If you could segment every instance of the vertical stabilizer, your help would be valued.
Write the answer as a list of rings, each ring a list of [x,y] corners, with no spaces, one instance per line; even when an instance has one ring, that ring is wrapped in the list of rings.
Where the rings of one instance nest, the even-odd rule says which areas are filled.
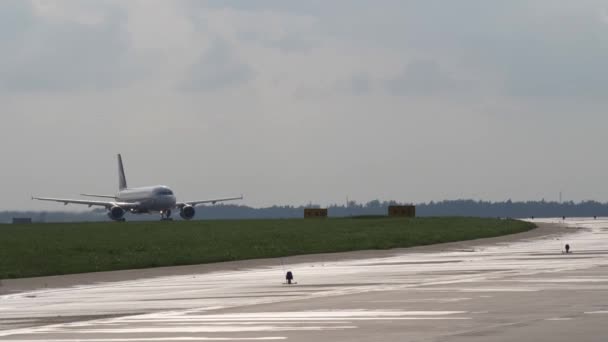
[[[118,159],[118,163],[119,183],[119,190],[123,190],[127,188],[127,184],[125,175],[124,170],[121,154],[119,154],[117,155]]]

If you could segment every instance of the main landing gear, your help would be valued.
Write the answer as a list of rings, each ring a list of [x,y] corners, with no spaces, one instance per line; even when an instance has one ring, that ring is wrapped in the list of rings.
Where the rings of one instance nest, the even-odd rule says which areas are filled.
[[[171,210],[160,211],[161,217],[161,221],[172,221],[173,219],[171,217]]]

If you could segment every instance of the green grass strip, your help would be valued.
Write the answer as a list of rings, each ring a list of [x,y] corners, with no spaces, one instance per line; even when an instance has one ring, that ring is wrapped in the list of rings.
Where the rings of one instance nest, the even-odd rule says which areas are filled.
[[[191,221],[159,222],[136,222],[64,223],[20,225],[0,225],[0,279],[167,266],[196,264],[248,259],[278,257],[304,254],[407,247],[498,236],[530,230],[535,226],[530,223],[514,220],[451,217],[447,218],[413,218],[409,219],[381,218],[357,219],[353,218],[317,219]]]

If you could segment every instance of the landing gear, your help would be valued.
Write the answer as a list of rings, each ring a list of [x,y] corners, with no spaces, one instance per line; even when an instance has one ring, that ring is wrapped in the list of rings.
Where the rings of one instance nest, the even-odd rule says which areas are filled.
[[[172,221],[173,219],[171,217],[171,210],[167,210],[165,211],[161,211],[161,221]]]

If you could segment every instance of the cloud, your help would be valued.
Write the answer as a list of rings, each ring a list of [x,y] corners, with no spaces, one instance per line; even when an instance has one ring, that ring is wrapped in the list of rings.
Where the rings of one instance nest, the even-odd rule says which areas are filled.
[[[516,42],[511,42],[509,52],[506,48],[502,49],[503,54],[495,56],[496,69],[503,71],[505,83],[505,91],[514,96],[539,98],[546,97],[556,98],[571,97],[605,99],[608,94],[608,29],[600,29],[599,25],[591,25],[587,23],[573,24],[581,28],[575,37],[556,37],[546,34],[523,36]]]
[[[453,3],[431,1],[424,3],[411,4],[403,19],[401,45],[420,54],[430,55],[455,62],[470,70],[474,70],[486,79],[486,86],[495,87],[496,91],[509,96],[529,98],[598,98],[605,97],[608,84],[608,30],[601,18],[601,2],[591,0],[574,3],[563,2],[557,3],[549,0],[504,2],[499,4],[481,1],[466,0]]]
[[[181,90],[194,91],[212,91],[246,84],[254,78],[255,74],[252,68],[247,64],[241,61],[235,52],[230,46],[228,42],[216,39],[206,51],[204,51],[197,62],[189,68],[187,76],[181,86]]]
[[[353,95],[358,96],[370,94],[374,89],[374,81],[367,73],[359,72],[355,72],[351,77],[337,82],[334,90],[349,95]]]
[[[448,91],[457,90],[456,82],[448,73],[443,70],[437,62],[429,60],[418,60],[408,64],[403,71],[394,78],[387,80],[385,84],[388,91],[395,95],[415,96],[420,95],[425,96],[440,95]]]
[[[191,0],[189,3],[190,6],[202,8],[228,8],[246,11],[254,11],[258,12],[265,11],[274,11],[290,13],[307,14],[317,14],[328,8],[335,7],[329,2],[321,0],[297,1],[271,0],[247,1],[249,0],[209,0],[205,1]],[[341,3],[343,8],[344,2]]]
[[[275,39],[269,39],[261,37],[258,38],[258,42],[267,47],[271,48],[275,48],[280,50],[285,53],[305,53],[310,51],[314,47],[316,43],[311,39],[304,38],[304,34],[291,33]]]
[[[129,45],[125,35],[126,14],[116,7],[108,7],[96,8],[101,11],[102,17],[98,22],[83,23],[66,16],[47,15],[28,3],[19,1],[18,4],[2,2],[0,13],[7,16],[18,16],[17,19],[5,21],[1,24],[7,29],[2,30],[6,43],[0,45],[0,90],[12,92],[45,91],[54,92],[93,89],[106,89],[118,86],[128,81],[134,66],[129,64],[128,55]]]
[[[509,96],[531,98],[549,98],[578,97],[599,99],[608,95],[608,27],[605,23],[605,2],[597,0],[584,0],[574,3],[545,0],[496,3],[477,0],[466,0],[455,2],[435,1],[397,1],[387,0],[375,5],[360,1],[318,1],[302,2],[270,0],[253,2],[235,0],[204,2],[210,8],[227,8],[257,13],[278,12],[287,15],[305,15],[315,18],[316,28],[327,41],[335,40],[370,49],[375,49],[380,53],[394,53],[413,56],[420,60],[433,60],[442,66],[449,64],[474,73],[486,87]],[[398,78],[391,81],[387,87],[392,93],[445,91],[450,76],[436,66],[420,64],[409,68]],[[298,45],[293,37],[285,37],[284,44]],[[428,80],[421,79],[416,73],[424,73]],[[412,85],[406,78],[414,80]]]
[[[0,46],[3,50],[11,48],[22,39],[24,32],[31,26],[33,21],[32,14],[32,8],[27,1],[15,0],[7,0],[0,3]]]

